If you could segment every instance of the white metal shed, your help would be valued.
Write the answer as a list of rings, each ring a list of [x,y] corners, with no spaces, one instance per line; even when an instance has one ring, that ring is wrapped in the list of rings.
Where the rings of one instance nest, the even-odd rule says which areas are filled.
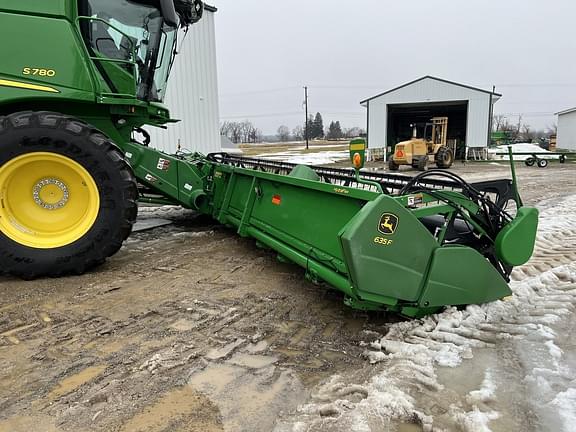
[[[367,124],[368,144],[369,148],[385,148],[389,152],[396,143],[408,139],[412,136],[411,124],[428,121],[435,116],[448,116],[448,137],[459,150],[456,155],[464,158],[470,148],[478,148],[485,149],[489,143],[493,105],[501,96],[500,94],[430,76],[425,76],[393,89],[361,101],[361,105],[367,108]]]
[[[215,34],[215,23],[214,16],[217,11],[214,7],[206,5],[204,15],[200,21],[190,27],[179,48],[179,54],[176,58],[170,77],[165,100],[165,104],[169,107],[172,118],[181,119],[179,123],[167,125],[167,129],[148,127],[147,129],[151,136],[151,146],[172,154],[176,152],[179,142],[182,149],[207,153],[220,151],[221,147],[219,129],[219,114]]]
[[[576,151],[576,107],[556,113],[558,116],[557,143],[557,148]]]

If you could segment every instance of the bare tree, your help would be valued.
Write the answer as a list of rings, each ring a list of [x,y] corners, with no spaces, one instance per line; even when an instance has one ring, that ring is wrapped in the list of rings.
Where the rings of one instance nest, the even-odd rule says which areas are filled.
[[[519,136],[520,139],[525,142],[532,142],[536,135],[534,131],[532,131],[530,125],[526,124],[522,124]]]
[[[242,142],[242,124],[238,122],[232,122],[231,125],[231,129],[229,138],[231,139],[233,143],[238,143]]]
[[[519,139],[520,139],[519,135],[521,126],[521,123],[515,124],[510,123],[507,117],[505,117],[502,124],[501,123],[500,128],[499,130],[508,133],[506,134],[509,140],[513,142],[518,140]]]
[[[251,141],[251,136],[254,128],[251,122],[250,122],[246,120],[240,124],[241,138],[241,142],[246,143],[252,142]]]
[[[494,131],[498,131],[503,130],[502,128],[508,121],[506,116],[502,115],[494,115],[493,117],[492,126]]]
[[[282,125],[278,127],[277,132],[278,139],[282,142],[284,142],[289,141],[290,137],[290,131],[288,127],[284,125]]]
[[[241,122],[232,122],[226,121],[221,124],[220,131],[221,135],[228,137],[233,143],[250,142],[257,142],[258,139],[261,138],[261,133],[258,129],[253,126],[251,122],[247,121]]]
[[[517,123],[515,133],[516,131],[516,137],[518,138],[520,135],[521,130],[522,126],[522,115],[519,115],[518,117],[518,121]]]
[[[366,133],[365,129],[358,127],[354,127],[350,128],[344,128],[343,133],[344,137],[349,138],[353,138],[365,135]]]
[[[254,128],[249,132],[248,141],[252,143],[262,142],[262,133],[259,129],[254,127]]]
[[[230,121],[224,121],[220,126],[220,135],[228,137],[231,131],[232,126]]]
[[[296,126],[292,131],[292,133],[293,139],[298,140],[303,140],[304,138],[304,132],[302,126]]]

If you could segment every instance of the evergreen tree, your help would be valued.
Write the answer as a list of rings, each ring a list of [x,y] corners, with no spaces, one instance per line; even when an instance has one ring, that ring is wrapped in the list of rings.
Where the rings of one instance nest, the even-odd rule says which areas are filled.
[[[330,139],[338,139],[342,138],[343,135],[339,121],[334,122],[332,121],[329,126],[328,131],[327,138]]]
[[[318,111],[314,117],[313,124],[313,133],[311,134],[311,138],[322,138],[324,135],[324,131],[323,120],[321,115]]]
[[[338,139],[342,138],[343,136],[343,134],[340,123],[341,122],[337,121],[335,123],[335,138]]]

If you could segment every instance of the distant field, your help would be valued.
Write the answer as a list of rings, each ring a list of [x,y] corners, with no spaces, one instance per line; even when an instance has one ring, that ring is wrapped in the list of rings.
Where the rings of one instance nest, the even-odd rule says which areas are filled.
[[[241,144],[239,147],[244,155],[251,156],[288,151],[297,151],[303,154],[330,151],[339,151],[348,146],[349,141],[339,141],[315,140],[314,141],[310,141],[308,150],[305,149],[305,141],[278,143],[244,144]]]

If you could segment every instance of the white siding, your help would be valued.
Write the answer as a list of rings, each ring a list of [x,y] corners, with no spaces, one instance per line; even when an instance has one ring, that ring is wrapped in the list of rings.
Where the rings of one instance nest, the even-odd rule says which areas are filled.
[[[176,153],[179,140],[183,149],[205,153],[220,151],[218,91],[215,38],[214,13],[206,10],[201,21],[191,26],[183,42],[179,48],[179,54],[176,58],[169,81],[165,103],[169,107],[172,118],[181,119],[180,123],[168,124],[166,130],[151,127],[147,128],[151,135],[151,146],[169,153]]]
[[[490,94],[473,89],[460,86],[430,78],[426,78],[368,101],[368,146],[374,148],[386,147],[395,143],[387,143],[387,105],[393,104],[425,103],[457,101],[468,101],[468,109],[466,143],[467,147],[486,147],[488,143],[488,134],[490,114]]]
[[[557,148],[562,149],[566,149],[576,151],[576,110],[568,113],[559,115],[558,118],[557,143]]]

